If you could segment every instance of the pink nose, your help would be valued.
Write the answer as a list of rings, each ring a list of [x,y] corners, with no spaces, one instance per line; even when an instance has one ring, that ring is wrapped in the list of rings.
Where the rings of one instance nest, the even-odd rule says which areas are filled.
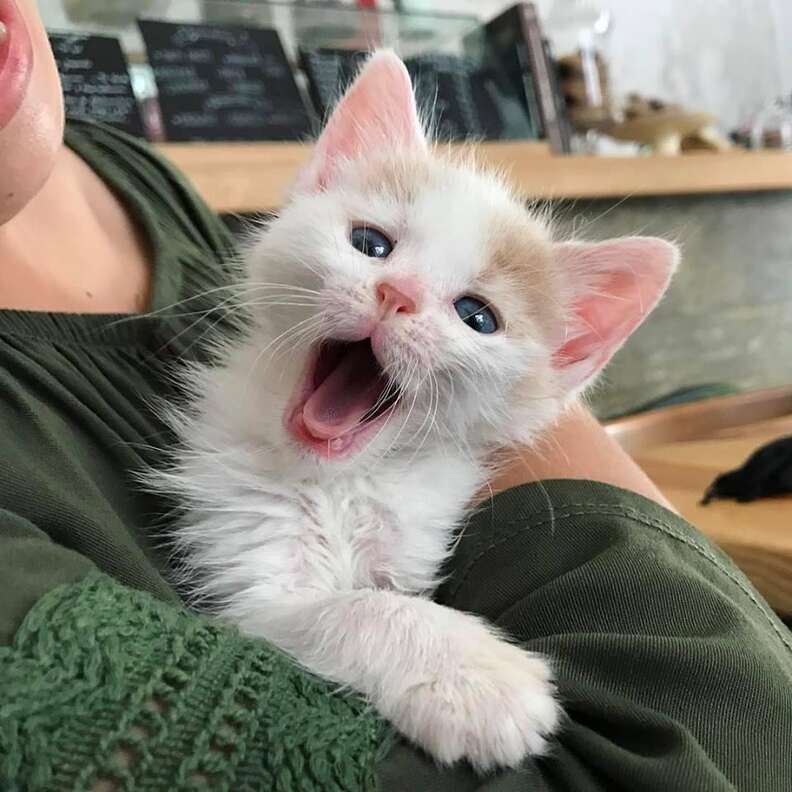
[[[418,311],[421,290],[418,281],[412,278],[394,278],[379,283],[376,288],[376,293],[380,309],[380,313],[383,318],[392,316],[398,313],[414,313]]]

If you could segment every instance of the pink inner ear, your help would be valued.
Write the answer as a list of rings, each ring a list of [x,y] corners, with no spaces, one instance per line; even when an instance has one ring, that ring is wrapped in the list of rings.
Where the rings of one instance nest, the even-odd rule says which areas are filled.
[[[296,184],[297,191],[319,191],[328,185],[340,163],[376,154],[380,156],[401,151],[425,151],[426,139],[420,123],[410,77],[402,61],[391,51],[376,52],[366,63],[357,78],[337,105],[317,143],[311,160],[298,177]]]
[[[678,259],[678,251],[674,246],[660,239],[636,237],[590,245],[571,243],[556,245],[559,265],[566,270],[577,292],[572,301],[572,316],[568,322],[566,339],[554,355],[554,364],[565,376],[566,384],[571,388],[582,387],[607,364],[613,355],[653,309],[665,291]]]

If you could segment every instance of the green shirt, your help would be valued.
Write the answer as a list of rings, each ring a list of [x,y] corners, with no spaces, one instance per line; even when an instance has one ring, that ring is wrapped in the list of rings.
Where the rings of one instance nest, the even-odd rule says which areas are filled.
[[[637,495],[590,482],[558,481],[523,487],[502,494],[477,512],[466,528],[437,597],[447,605],[482,614],[527,647],[551,657],[567,718],[547,757],[480,780],[466,765],[442,770],[396,735],[355,695],[340,695],[268,646],[185,610],[169,579],[166,537],[176,505],[140,491],[133,473],[158,462],[172,438],[156,416],[157,399],[176,396],[168,376],[180,359],[199,357],[204,333],[225,326],[231,241],[225,229],[176,174],[143,145],[105,127],[72,123],[66,141],[115,190],[150,239],[155,266],[151,312],[144,317],[89,316],[0,311],[0,790],[24,790],[120,789],[335,790],[425,791],[596,790],[784,791],[792,790],[792,651],[789,633],[731,562],[681,519]]]

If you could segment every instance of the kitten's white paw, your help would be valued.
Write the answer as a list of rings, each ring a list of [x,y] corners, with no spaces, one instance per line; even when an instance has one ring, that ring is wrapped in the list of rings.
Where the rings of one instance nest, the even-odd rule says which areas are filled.
[[[499,766],[515,767],[528,755],[542,754],[546,746],[546,739],[558,725],[561,709],[555,698],[549,665],[542,659],[487,634],[486,639],[477,647],[468,647],[440,676],[406,689],[389,716],[396,727],[439,761],[450,764],[464,757],[480,771]]]

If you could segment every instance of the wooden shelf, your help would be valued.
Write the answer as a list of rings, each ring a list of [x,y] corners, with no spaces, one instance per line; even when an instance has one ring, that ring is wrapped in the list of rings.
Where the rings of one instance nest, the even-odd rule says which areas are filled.
[[[723,153],[700,153],[677,156],[616,157],[552,156],[545,144],[533,142],[491,142],[478,145],[481,161],[508,172],[528,199],[612,198],[628,196],[669,195],[784,190],[792,190],[792,153],[772,151],[750,152],[739,150]],[[188,176],[213,209],[219,212],[252,212],[275,208],[281,204],[296,172],[308,157],[310,146],[298,143],[160,143],[158,149]]]

